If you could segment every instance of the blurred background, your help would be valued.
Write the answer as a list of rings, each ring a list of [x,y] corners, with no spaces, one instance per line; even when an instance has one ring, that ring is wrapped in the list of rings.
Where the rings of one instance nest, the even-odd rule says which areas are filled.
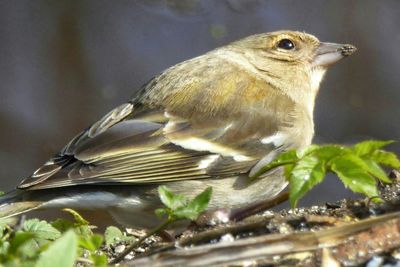
[[[21,0],[0,2],[0,126],[0,189],[6,191],[11,189],[65,145],[71,138],[115,106],[131,97],[139,87],[157,73],[174,64],[235,40],[252,34],[285,29],[304,31],[315,35],[322,41],[355,44],[359,50],[355,55],[332,67],[327,75],[317,100],[315,116],[316,132],[315,143],[351,143],[369,138],[399,140],[400,134],[400,54],[399,50],[400,38],[400,1],[350,0],[320,1],[314,0],[219,0],[195,0],[75,1]],[[330,201],[349,195],[334,177],[330,177],[327,181],[315,189],[301,203],[305,205]],[[389,147],[400,154],[400,144]]]

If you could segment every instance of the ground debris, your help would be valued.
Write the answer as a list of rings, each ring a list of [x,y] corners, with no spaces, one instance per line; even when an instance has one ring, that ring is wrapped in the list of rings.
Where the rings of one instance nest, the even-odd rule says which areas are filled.
[[[175,242],[165,243],[161,245],[154,242],[147,246],[146,253],[141,254],[135,251],[135,259],[125,262],[125,266],[311,266],[400,266],[400,176],[392,176],[394,183],[381,186],[382,198],[386,202],[378,204],[366,199],[352,200],[344,200],[319,206],[274,212],[269,211],[262,214],[251,216],[241,221],[205,227],[191,227],[176,238]]]

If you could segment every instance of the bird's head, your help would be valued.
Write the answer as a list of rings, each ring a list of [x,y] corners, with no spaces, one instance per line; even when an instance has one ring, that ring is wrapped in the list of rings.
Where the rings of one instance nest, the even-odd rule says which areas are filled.
[[[313,99],[318,91],[320,83],[328,66],[355,52],[356,48],[351,45],[320,42],[315,36],[303,32],[289,31],[279,31],[269,33],[254,35],[235,42],[227,47],[241,54],[244,59],[243,64],[249,64],[272,85],[291,97],[295,101],[308,100],[309,96]]]

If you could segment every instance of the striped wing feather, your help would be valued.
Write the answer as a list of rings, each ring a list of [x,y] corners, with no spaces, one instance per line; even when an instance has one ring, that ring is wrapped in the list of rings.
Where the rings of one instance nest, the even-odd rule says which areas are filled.
[[[123,113],[117,110],[112,111],[98,122],[75,138],[57,155],[48,161],[31,176],[26,179],[18,186],[22,189],[38,189],[58,187],[82,184],[97,184],[120,183],[138,184],[157,183],[188,179],[200,179],[218,176],[223,177],[239,173],[247,172],[255,161],[237,162],[231,158],[208,151],[198,151],[184,148],[169,141],[164,129],[169,118],[164,118],[164,122],[147,121],[142,112],[140,119],[135,119],[133,108],[129,113],[123,114],[123,117],[114,115]],[[185,137],[188,133],[189,125],[182,126],[181,122],[173,131],[175,135],[179,135],[179,131],[184,132]],[[208,131],[202,130],[201,135],[207,135]],[[202,164],[203,160],[208,160],[209,164]],[[221,132],[213,128],[211,132]],[[126,109],[126,105],[117,109]],[[157,118],[161,117],[160,113]]]
[[[179,180],[224,177],[247,172],[265,155],[276,147],[260,144],[260,138],[275,134],[280,128],[279,122],[285,122],[289,128],[292,118],[293,102],[286,96],[279,93],[273,86],[258,78],[236,64],[220,58],[217,50],[172,67],[147,83],[131,102],[120,105],[75,138],[58,154],[47,162],[34,173],[20,184],[19,188],[37,189],[82,184],[105,183],[128,183],[135,184],[158,183]]]

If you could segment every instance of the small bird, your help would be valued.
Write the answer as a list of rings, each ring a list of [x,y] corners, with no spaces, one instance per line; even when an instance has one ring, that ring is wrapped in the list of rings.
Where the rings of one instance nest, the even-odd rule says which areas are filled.
[[[17,188],[0,198],[0,217],[14,216],[31,210],[68,207],[77,209],[102,210],[108,211],[120,224],[149,229],[160,223],[153,211],[161,205],[157,192],[158,185],[166,185],[174,192],[193,197],[210,186],[214,189],[209,208],[237,208],[274,197],[286,187],[287,183],[280,171],[273,171],[252,182],[249,178],[283,151],[290,149],[302,149],[310,145],[314,134],[313,112],[316,95],[328,66],[351,54],[356,50],[355,46],[320,42],[316,37],[302,32],[288,31],[278,31],[254,35],[215,49],[205,54],[172,66],[143,85],[134,98],[114,109],[74,138],[59,152],[31,175],[20,183]]]

